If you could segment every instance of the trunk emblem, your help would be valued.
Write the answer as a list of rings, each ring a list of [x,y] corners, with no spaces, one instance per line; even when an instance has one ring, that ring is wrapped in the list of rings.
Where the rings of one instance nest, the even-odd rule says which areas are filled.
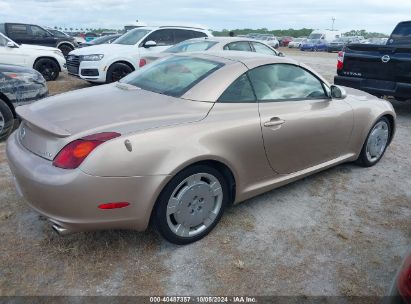
[[[389,55],[384,55],[381,59],[383,63],[388,63],[390,60],[391,59]]]

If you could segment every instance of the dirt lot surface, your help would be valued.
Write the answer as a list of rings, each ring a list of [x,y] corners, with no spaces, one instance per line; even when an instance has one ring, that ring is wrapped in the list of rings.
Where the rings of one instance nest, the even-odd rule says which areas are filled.
[[[84,233],[61,237],[53,232],[47,221],[32,211],[16,193],[4,152],[6,144],[0,144],[0,295],[211,295],[366,295],[381,296],[386,292],[401,261],[402,257],[411,245],[411,103],[393,102],[399,117],[397,135],[382,161],[377,166],[366,169],[350,164],[344,164],[247,201],[228,210],[215,230],[203,240],[191,245],[181,247],[167,243],[154,232],[112,231]],[[286,54],[314,67],[331,81],[335,71],[336,54],[306,53],[285,50]],[[51,94],[89,86],[86,82],[63,76],[49,85]]]

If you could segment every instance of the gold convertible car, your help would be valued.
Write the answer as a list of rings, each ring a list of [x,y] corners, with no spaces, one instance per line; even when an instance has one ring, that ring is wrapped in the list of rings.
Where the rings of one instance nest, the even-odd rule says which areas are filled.
[[[396,115],[390,103],[360,91],[331,85],[311,69],[288,58],[235,51],[214,53],[186,53],[159,60],[129,75],[117,83],[80,90],[51,97],[27,106],[18,107],[17,112],[22,119],[21,125],[7,141],[7,154],[18,192],[23,195],[32,207],[51,221],[54,229],[61,234],[98,229],[125,229],[144,230],[151,221],[165,239],[178,244],[186,244],[200,239],[212,230],[220,219],[226,207],[324,169],[346,162],[356,161],[363,166],[372,166],[380,160],[394,135]]]

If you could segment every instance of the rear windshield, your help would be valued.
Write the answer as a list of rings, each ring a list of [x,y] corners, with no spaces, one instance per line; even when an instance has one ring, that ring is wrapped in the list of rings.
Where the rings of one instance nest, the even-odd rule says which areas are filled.
[[[137,44],[144,36],[150,32],[150,30],[144,29],[135,29],[133,30],[132,30],[123,35],[113,42],[113,44],[133,45]]]
[[[411,38],[411,22],[403,22],[399,24],[398,24],[396,28],[394,30],[391,36],[392,39],[407,38]]]
[[[130,84],[145,90],[175,97],[180,97],[191,88],[209,75],[223,66],[223,64],[218,62],[198,58],[177,56],[175,57],[171,57],[165,60],[153,63],[123,78],[120,82]]]
[[[218,43],[214,41],[201,41],[189,42],[185,41],[177,44],[175,46],[171,47],[164,51],[164,52],[169,53],[192,52],[201,51],[205,51],[207,50],[216,44]]]

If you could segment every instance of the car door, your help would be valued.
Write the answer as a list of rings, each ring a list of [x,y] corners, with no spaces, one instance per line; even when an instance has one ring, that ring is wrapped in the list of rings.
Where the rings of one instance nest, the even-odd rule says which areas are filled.
[[[8,64],[24,66],[26,65],[26,57],[22,52],[20,48],[16,45],[14,46],[16,47],[11,47],[7,46],[7,44],[10,40],[6,39],[4,36],[0,35],[0,64]]]
[[[345,154],[350,139],[353,126],[353,110],[344,100],[334,100],[328,97],[328,91],[325,84],[308,70],[296,65],[279,63],[257,67],[248,72],[258,100],[262,131],[267,157],[273,170],[281,174],[288,174],[309,168],[337,158]]]
[[[141,46],[140,51],[141,54],[157,53],[162,51],[170,47],[170,46],[175,44],[174,41],[174,34],[173,29],[160,29],[153,32],[146,37],[140,45]],[[156,46],[150,47],[144,47],[144,46],[147,41],[152,41],[156,42]]]
[[[54,47],[55,47],[56,43],[56,39],[51,33],[40,27],[36,25],[30,25],[30,33],[32,41],[32,44],[45,46]]]

